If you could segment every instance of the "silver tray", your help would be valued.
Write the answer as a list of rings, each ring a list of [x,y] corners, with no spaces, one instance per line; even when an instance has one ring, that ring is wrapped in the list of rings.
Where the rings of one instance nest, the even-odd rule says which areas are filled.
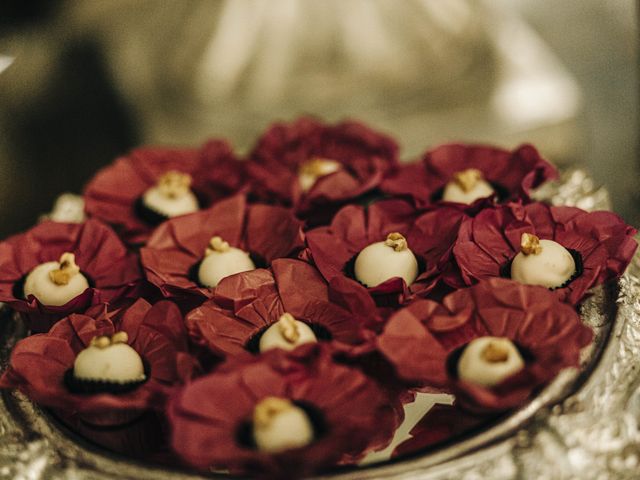
[[[584,479],[637,478],[640,467],[640,366],[636,359],[640,354],[640,254],[637,254],[627,272],[617,283],[598,288],[581,309],[582,319],[593,328],[596,335],[592,346],[584,351],[581,369],[566,369],[535,398],[500,422],[450,444],[414,455],[365,467],[339,471],[318,477],[328,479],[454,479],[579,478]],[[0,478],[23,479],[112,479],[117,478],[175,480],[205,478],[198,474],[140,463],[94,447],[62,427],[44,411],[17,391],[3,391],[0,397]],[[589,210],[609,209],[610,205],[606,191],[597,188],[583,171],[573,170],[564,173],[560,182],[548,185],[537,193],[538,198],[554,204],[573,205]],[[18,317],[5,310],[0,323],[0,361],[4,368],[13,345],[28,332]]]

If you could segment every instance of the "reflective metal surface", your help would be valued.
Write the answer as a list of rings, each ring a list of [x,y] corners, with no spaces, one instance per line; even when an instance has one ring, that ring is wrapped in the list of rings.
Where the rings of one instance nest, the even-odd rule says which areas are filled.
[[[629,270],[617,284],[598,289],[582,308],[582,318],[597,332],[593,347],[584,351],[583,368],[565,370],[539,396],[498,424],[454,444],[405,459],[326,475],[318,478],[354,479],[393,478],[397,479],[556,478],[636,478],[640,457],[640,370],[636,365],[640,352],[640,255],[637,255]],[[3,391],[0,403],[0,478],[41,479],[47,478],[104,479],[121,478],[181,480],[200,477],[192,473],[168,470],[138,463],[94,448],[74,435],[64,431],[47,415],[20,393]],[[538,195],[555,204],[575,204],[592,210],[607,208],[609,204],[607,192],[597,188],[582,171],[568,171],[559,182],[547,187]],[[26,334],[24,324],[6,311],[0,326],[3,341],[0,352],[4,366],[13,343]]]

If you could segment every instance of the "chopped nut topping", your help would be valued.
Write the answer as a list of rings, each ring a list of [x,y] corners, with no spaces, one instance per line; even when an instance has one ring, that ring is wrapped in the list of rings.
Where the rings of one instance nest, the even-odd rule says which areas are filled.
[[[302,163],[299,168],[299,174],[319,177],[335,172],[340,167],[340,163],[334,160],[322,158],[314,158]]]
[[[397,252],[402,251],[408,248],[408,244],[406,238],[401,234],[397,232],[393,232],[388,234],[385,241],[385,245],[393,248]]]
[[[287,342],[292,343],[296,342],[300,337],[300,333],[297,325],[296,320],[290,313],[285,313],[281,315],[277,323],[279,331],[282,336]]]
[[[466,193],[472,190],[480,180],[482,180],[483,176],[480,170],[472,168],[464,170],[454,173],[452,177],[454,182]]]
[[[192,177],[188,174],[173,170],[167,172],[159,178],[157,185],[161,193],[166,197],[174,199],[182,196],[189,192],[192,181]]]
[[[279,397],[266,397],[255,406],[253,414],[253,424],[255,429],[267,429],[271,424],[274,417],[278,414],[291,409],[294,408],[293,402],[287,399]]]
[[[497,363],[506,362],[509,357],[509,352],[504,346],[492,341],[484,348],[481,355],[484,360],[490,363]]]
[[[80,272],[80,269],[75,262],[75,255],[72,253],[66,252],[61,255],[59,262],[60,267],[49,272],[49,277],[51,281],[57,285],[67,285],[70,281],[72,277]]]
[[[89,345],[97,348],[103,349],[115,344],[128,342],[128,335],[125,331],[120,331],[111,336],[99,336],[93,337]]]
[[[228,242],[225,241],[219,236],[212,237],[208,246],[205,251],[205,256],[211,255],[213,252],[217,252],[222,253],[229,251],[231,247]]]
[[[536,255],[541,253],[542,249],[539,239],[536,235],[525,233],[523,233],[521,237],[521,252],[525,255],[529,255],[531,254]]]

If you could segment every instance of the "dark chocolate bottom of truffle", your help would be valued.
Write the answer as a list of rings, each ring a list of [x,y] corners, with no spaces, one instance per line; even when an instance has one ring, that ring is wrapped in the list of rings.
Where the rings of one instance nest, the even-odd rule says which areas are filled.
[[[583,274],[584,270],[583,258],[580,252],[576,250],[567,248],[566,250],[569,252],[573,259],[576,267],[574,274],[566,281],[558,287],[549,288],[549,290],[554,290],[567,287],[570,283]],[[510,260],[500,267],[500,276],[504,278],[511,279],[511,265],[515,256]]]
[[[303,410],[309,419],[312,425],[314,433],[314,441],[317,441],[326,435],[328,431],[328,426],[322,411],[313,405],[307,402],[294,400],[292,403]],[[236,441],[241,447],[254,450],[258,449],[253,434],[253,422],[250,420],[244,420],[238,427],[236,431]]]
[[[264,327],[249,338],[245,345],[245,349],[251,353],[256,355],[260,353],[259,346],[260,340],[263,335],[275,322]],[[322,325],[315,323],[310,323],[304,322],[311,328],[318,341],[331,341],[333,337],[330,331]]]
[[[150,377],[151,371],[150,365],[143,359],[145,378],[144,380],[122,383],[97,380],[79,379],[75,377],[73,368],[69,368],[64,375],[64,383],[68,390],[74,394],[89,395],[104,393],[116,395],[124,394],[132,392],[140,386],[147,382]]]

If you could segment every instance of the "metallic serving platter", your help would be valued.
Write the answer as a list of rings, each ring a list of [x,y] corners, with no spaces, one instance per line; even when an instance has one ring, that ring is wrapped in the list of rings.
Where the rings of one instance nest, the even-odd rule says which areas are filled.
[[[628,271],[618,282],[597,289],[581,310],[583,320],[593,328],[596,335],[592,346],[584,350],[581,369],[566,369],[532,401],[499,422],[463,437],[412,456],[353,469],[341,470],[318,477],[324,479],[466,479],[573,478],[590,479],[613,478],[637,478],[640,464],[640,365],[636,360],[640,354],[640,255],[636,255]],[[167,469],[134,461],[97,448],[61,427],[56,421],[17,391],[3,391],[0,397],[0,478],[21,479],[112,479],[116,478],[178,480],[205,478],[195,473]],[[564,173],[560,181],[546,186],[536,194],[540,198],[553,204],[574,205],[589,210],[609,209],[610,205],[606,191],[599,189],[583,171],[573,170]],[[28,332],[18,317],[4,310],[0,324],[0,361],[4,368],[13,345]]]

